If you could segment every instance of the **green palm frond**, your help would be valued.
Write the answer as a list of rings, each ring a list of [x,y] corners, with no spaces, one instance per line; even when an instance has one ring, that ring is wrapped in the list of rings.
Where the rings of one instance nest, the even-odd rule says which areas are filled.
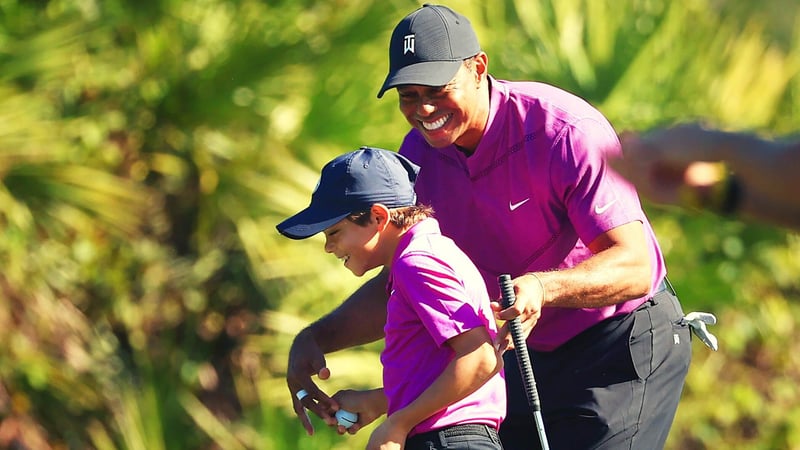
[[[61,74],[68,73],[73,69],[76,55],[83,53],[86,49],[86,39],[90,29],[81,20],[69,19],[51,27],[40,29],[32,34],[28,34],[28,30],[24,30],[25,37],[15,33],[1,33],[8,28],[0,29],[0,36],[5,37],[0,43],[0,64],[4,68],[0,73],[0,83],[12,80],[24,80],[34,78],[40,81],[50,81],[54,78],[59,78]],[[23,30],[14,30],[18,32]]]
[[[14,201],[6,206],[0,202],[0,211],[25,204],[41,225],[48,227],[47,218],[52,219],[60,229],[90,230],[99,222],[114,230],[130,235],[135,235],[141,228],[145,219],[153,197],[144,189],[128,181],[105,172],[83,166],[52,164],[18,165],[8,170],[2,180],[7,190]]]

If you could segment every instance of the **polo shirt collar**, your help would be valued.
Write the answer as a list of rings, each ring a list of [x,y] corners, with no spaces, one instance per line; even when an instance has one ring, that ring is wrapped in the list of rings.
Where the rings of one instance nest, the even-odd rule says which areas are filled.
[[[466,159],[467,168],[471,176],[487,168],[495,161],[497,154],[500,150],[500,145],[504,131],[503,126],[506,120],[507,109],[503,106],[508,102],[508,91],[505,85],[499,82],[490,75],[488,79],[490,87],[490,97],[489,114],[483,135],[474,153]]]

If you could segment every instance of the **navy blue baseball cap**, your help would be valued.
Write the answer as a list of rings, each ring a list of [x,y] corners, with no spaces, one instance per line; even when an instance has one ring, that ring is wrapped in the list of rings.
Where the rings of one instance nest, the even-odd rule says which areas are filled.
[[[360,149],[341,155],[325,165],[308,207],[275,226],[281,234],[293,239],[304,239],[318,233],[335,224],[350,214],[368,210],[372,205],[380,203],[390,208],[412,206],[416,204],[414,185],[420,168],[396,152],[377,148],[361,147]]]
[[[405,17],[395,28],[391,37],[389,47],[389,72],[377,96],[380,99],[388,89],[403,85],[443,86],[453,79],[463,61],[476,55],[481,51],[478,40],[469,20],[446,6],[426,4]]]

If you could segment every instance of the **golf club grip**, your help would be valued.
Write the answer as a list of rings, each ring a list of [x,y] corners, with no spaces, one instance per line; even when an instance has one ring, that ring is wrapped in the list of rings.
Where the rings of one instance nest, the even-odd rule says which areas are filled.
[[[538,393],[528,350],[522,331],[522,325],[519,316],[508,322],[510,332],[515,349],[519,368],[529,405],[533,411],[541,411],[540,403]],[[516,300],[512,282],[509,274],[503,274],[498,277],[504,309],[513,306]]]

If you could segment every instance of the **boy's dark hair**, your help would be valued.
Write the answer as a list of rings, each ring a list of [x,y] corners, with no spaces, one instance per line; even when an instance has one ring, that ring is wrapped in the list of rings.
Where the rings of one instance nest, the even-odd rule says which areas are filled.
[[[432,206],[422,205],[416,205],[398,208],[391,208],[389,222],[400,228],[404,228],[410,226],[427,218],[433,216],[434,212]],[[370,216],[370,210],[350,214],[347,218],[351,221],[360,226],[364,226],[369,222]]]

